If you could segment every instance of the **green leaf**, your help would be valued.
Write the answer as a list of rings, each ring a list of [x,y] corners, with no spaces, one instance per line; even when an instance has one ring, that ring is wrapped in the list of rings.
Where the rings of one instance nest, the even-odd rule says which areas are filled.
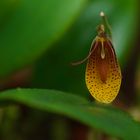
[[[0,77],[2,77],[26,65],[31,63],[37,59],[48,47],[62,36],[66,30],[72,23],[79,13],[84,5],[86,0],[40,0],[42,1],[34,0],[24,0],[20,1],[15,11],[9,18],[2,28],[0,34],[0,68],[1,66],[0,73]]]
[[[131,139],[139,140],[140,138],[139,132],[140,130],[140,123],[139,123],[135,121],[126,113],[116,108],[109,106],[93,104],[89,102],[83,98],[76,96],[72,94],[68,94],[63,92],[53,90],[33,89],[14,89],[16,90],[11,90],[3,92],[0,95],[0,103],[1,105],[5,104],[18,103],[23,104],[30,107],[54,113],[62,114],[63,115],[81,122],[91,127],[95,128],[104,132],[108,134],[116,136],[126,140],[133,140]]]

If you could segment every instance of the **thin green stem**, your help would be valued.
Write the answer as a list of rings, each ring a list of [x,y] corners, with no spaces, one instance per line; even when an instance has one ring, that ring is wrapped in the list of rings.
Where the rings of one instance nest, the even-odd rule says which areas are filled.
[[[104,12],[100,12],[100,15],[102,18],[103,25],[105,26],[105,29],[110,38],[112,39],[112,34],[111,27],[106,16]]]

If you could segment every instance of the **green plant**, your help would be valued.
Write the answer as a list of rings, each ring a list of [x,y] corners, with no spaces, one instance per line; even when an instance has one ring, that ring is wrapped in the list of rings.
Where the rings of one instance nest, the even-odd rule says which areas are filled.
[[[0,113],[0,140],[39,139],[58,139],[56,140],[70,139],[70,132],[71,119],[84,125],[84,131],[88,139],[89,132],[91,131],[96,139],[106,139],[120,138],[126,140],[139,140],[140,123],[133,118],[130,107],[128,103],[132,102],[126,94],[126,90],[122,88],[118,98],[115,101],[113,105],[111,104],[107,106],[103,104],[99,104],[93,101],[86,88],[84,80],[85,68],[85,64],[74,68],[70,64],[72,61],[86,56],[93,38],[95,37],[96,33],[95,27],[100,23],[99,12],[103,10],[108,16],[112,29],[113,43],[124,74],[126,71],[127,65],[133,56],[136,56],[132,52],[137,50],[134,44],[137,40],[137,30],[139,29],[137,15],[138,6],[138,1],[134,0],[115,1],[93,0],[43,0],[39,1],[35,0],[26,0],[22,1],[16,0],[0,0],[0,72],[1,84],[0,103],[1,108]],[[139,107],[139,100],[136,100],[134,92],[134,96],[132,107]],[[77,131],[77,135],[81,135],[81,133]],[[75,128],[75,123],[71,127]],[[100,138],[96,138],[99,133]],[[130,87],[127,85],[128,92]],[[125,78],[122,82],[125,83]]]

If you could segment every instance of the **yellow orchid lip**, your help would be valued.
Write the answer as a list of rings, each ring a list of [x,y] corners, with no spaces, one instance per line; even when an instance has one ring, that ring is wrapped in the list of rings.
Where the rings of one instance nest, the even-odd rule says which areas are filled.
[[[92,43],[91,48],[87,57],[81,61],[75,63],[71,63],[74,65],[78,65],[81,64],[87,60],[87,64],[86,68],[85,77],[86,85],[91,95],[98,101],[102,103],[111,103],[115,98],[118,94],[120,89],[122,77],[121,74],[121,70],[118,62],[117,59],[113,45],[109,37],[106,35],[105,30],[105,26],[102,24],[98,26],[97,31],[98,29],[98,34]],[[106,18],[103,12],[101,12],[101,16],[105,22],[106,26],[108,26],[109,32],[111,38],[111,34],[109,26]]]
[[[92,47],[90,51],[92,51],[88,60],[86,68],[86,75],[85,73],[86,83],[87,87],[92,96],[98,101],[104,103],[110,103],[114,100],[118,93],[120,88],[121,82],[121,72],[120,67],[118,63],[114,49],[112,44],[109,38],[105,36],[105,34],[96,37],[94,42],[92,43]]]

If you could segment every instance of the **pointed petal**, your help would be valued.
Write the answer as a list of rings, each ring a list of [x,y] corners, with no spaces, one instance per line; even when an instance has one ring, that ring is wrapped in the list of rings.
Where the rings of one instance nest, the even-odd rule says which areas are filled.
[[[94,51],[98,44],[97,40],[96,42],[96,37],[94,41],[93,39],[93,42],[92,42],[90,50],[88,56],[82,60],[75,62],[70,63],[74,66],[79,65],[83,63],[88,59],[89,59],[89,58]]]

